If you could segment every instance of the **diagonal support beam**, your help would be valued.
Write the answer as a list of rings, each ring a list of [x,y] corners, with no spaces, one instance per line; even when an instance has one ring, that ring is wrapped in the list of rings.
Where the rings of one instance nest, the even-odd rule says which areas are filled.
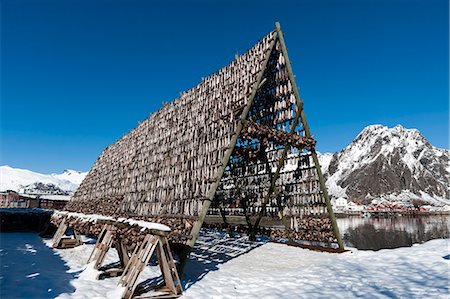
[[[303,107],[303,102],[299,94],[298,87],[295,80],[290,61],[288,55],[287,50],[284,39],[279,22],[276,22],[276,27],[277,33],[281,46],[282,51],[286,61],[286,65],[291,83],[294,91],[294,93],[300,113],[300,121],[302,122],[305,132],[306,137],[311,137],[310,129],[308,124],[306,120],[306,116]],[[340,249],[344,249],[343,242],[337,225],[336,220],[331,204],[330,198],[326,187],[325,182],[320,166],[316,151],[312,148],[311,152],[314,163],[315,164],[321,190],[325,199],[329,216],[336,239]]]
[[[191,231],[191,238],[186,244],[191,248],[193,247],[197,239],[199,232],[215,194],[226,167],[228,163],[239,136],[244,126],[246,120],[254,98],[259,88],[263,83],[263,78],[264,72],[266,68],[272,51],[274,47],[275,43],[277,39],[277,35],[275,34],[273,39],[271,42],[261,69],[260,73],[259,73],[248,102],[241,114],[240,119],[237,126],[234,134],[231,139],[230,144],[226,151],[224,156],[215,181],[210,188],[208,192],[207,197],[204,201],[201,212],[200,211],[198,220],[195,222]]]

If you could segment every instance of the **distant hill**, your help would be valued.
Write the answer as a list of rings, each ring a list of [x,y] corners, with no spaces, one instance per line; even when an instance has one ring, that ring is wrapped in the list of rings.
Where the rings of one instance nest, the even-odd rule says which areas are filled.
[[[72,195],[86,175],[88,173],[72,170],[66,170],[60,174],[43,174],[23,169],[14,168],[9,166],[0,166],[0,191],[13,190],[21,193],[36,194]]]
[[[393,128],[380,125],[372,125],[367,127],[346,147],[338,153],[320,155],[321,166],[327,180],[327,184],[330,194],[334,197],[344,197],[359,203],[367,203],[374,199],[386,199],[391,201],[412,202],[413,200],[438,206],[450,204],[450,151],[432,146],[417,129],[407,129],[399,125]]]

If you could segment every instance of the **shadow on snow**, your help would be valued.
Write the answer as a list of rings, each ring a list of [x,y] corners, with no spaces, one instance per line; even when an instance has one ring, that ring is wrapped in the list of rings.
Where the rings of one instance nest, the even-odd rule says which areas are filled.
[[[1,247],[0,252],[0,298],[54,298],[60,294],[74,292],[75,288],[69,282],[79,273],[66,273],[69,269],[62,259],[56,255],[54,251],[43,243],[41,238],[35,233],[0,233],[0,240]]]

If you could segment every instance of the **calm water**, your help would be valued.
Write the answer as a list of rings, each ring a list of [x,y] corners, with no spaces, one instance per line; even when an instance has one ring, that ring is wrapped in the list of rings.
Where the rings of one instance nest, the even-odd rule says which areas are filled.
[[[446,238],[450,238],[450,222],[448,214],[447,216],[418,216],[412,217],[400,216],[392,218],[364,218],[358,217],[338,218],[337,221],[346,246],[355,247],[362,250],[377,250],[387,248],[394,248],[410,246],[417,243],[422,243],[433,239]]]
[[[43,243],[41,238],[35,233],[0,233],[0,298],[53,298],[62,293],[69,293],[74,291],[74,287],[70,285],[70,281],[73,277],[74,273],[70,274],[65,271],[70,270],[64,263],[59,256],[55,255],[53,250],[48,247]]]

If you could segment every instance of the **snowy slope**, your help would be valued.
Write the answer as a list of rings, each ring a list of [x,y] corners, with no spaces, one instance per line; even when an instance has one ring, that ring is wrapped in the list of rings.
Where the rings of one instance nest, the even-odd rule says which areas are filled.
[[[335,197],[345,197],[362,202],[367,202],[374,198],[382,198],[390,200],[407,202],[413,199],[421,199],[431,204],[438,205],[450,204],[450,168],[449,164],[450,158],[450,151],[434,147],[415,129],[407,129],[399,125],[393,128],[380,125],[373,125],[365,128],[346,148],[335,154],[325,154],[320,156],[321,166],[326,177],[330,194]]]
[[[61,174],[43,174],[23,169],[13,168],[9,166],[0,166],[0,191],[11,190],[23,193],[46,194],[61,194],[65,193],[72,194],[77,188],[86,174],[86,172],[80,172],[72,170],[66,170]]]
[[[69,181],[77,185],[80,185],[82,181],[87,174],[87,172],[84,172],[73,170],[66,169],[62,174],[51,174],[51,176],[60,180],[64,180]]]

